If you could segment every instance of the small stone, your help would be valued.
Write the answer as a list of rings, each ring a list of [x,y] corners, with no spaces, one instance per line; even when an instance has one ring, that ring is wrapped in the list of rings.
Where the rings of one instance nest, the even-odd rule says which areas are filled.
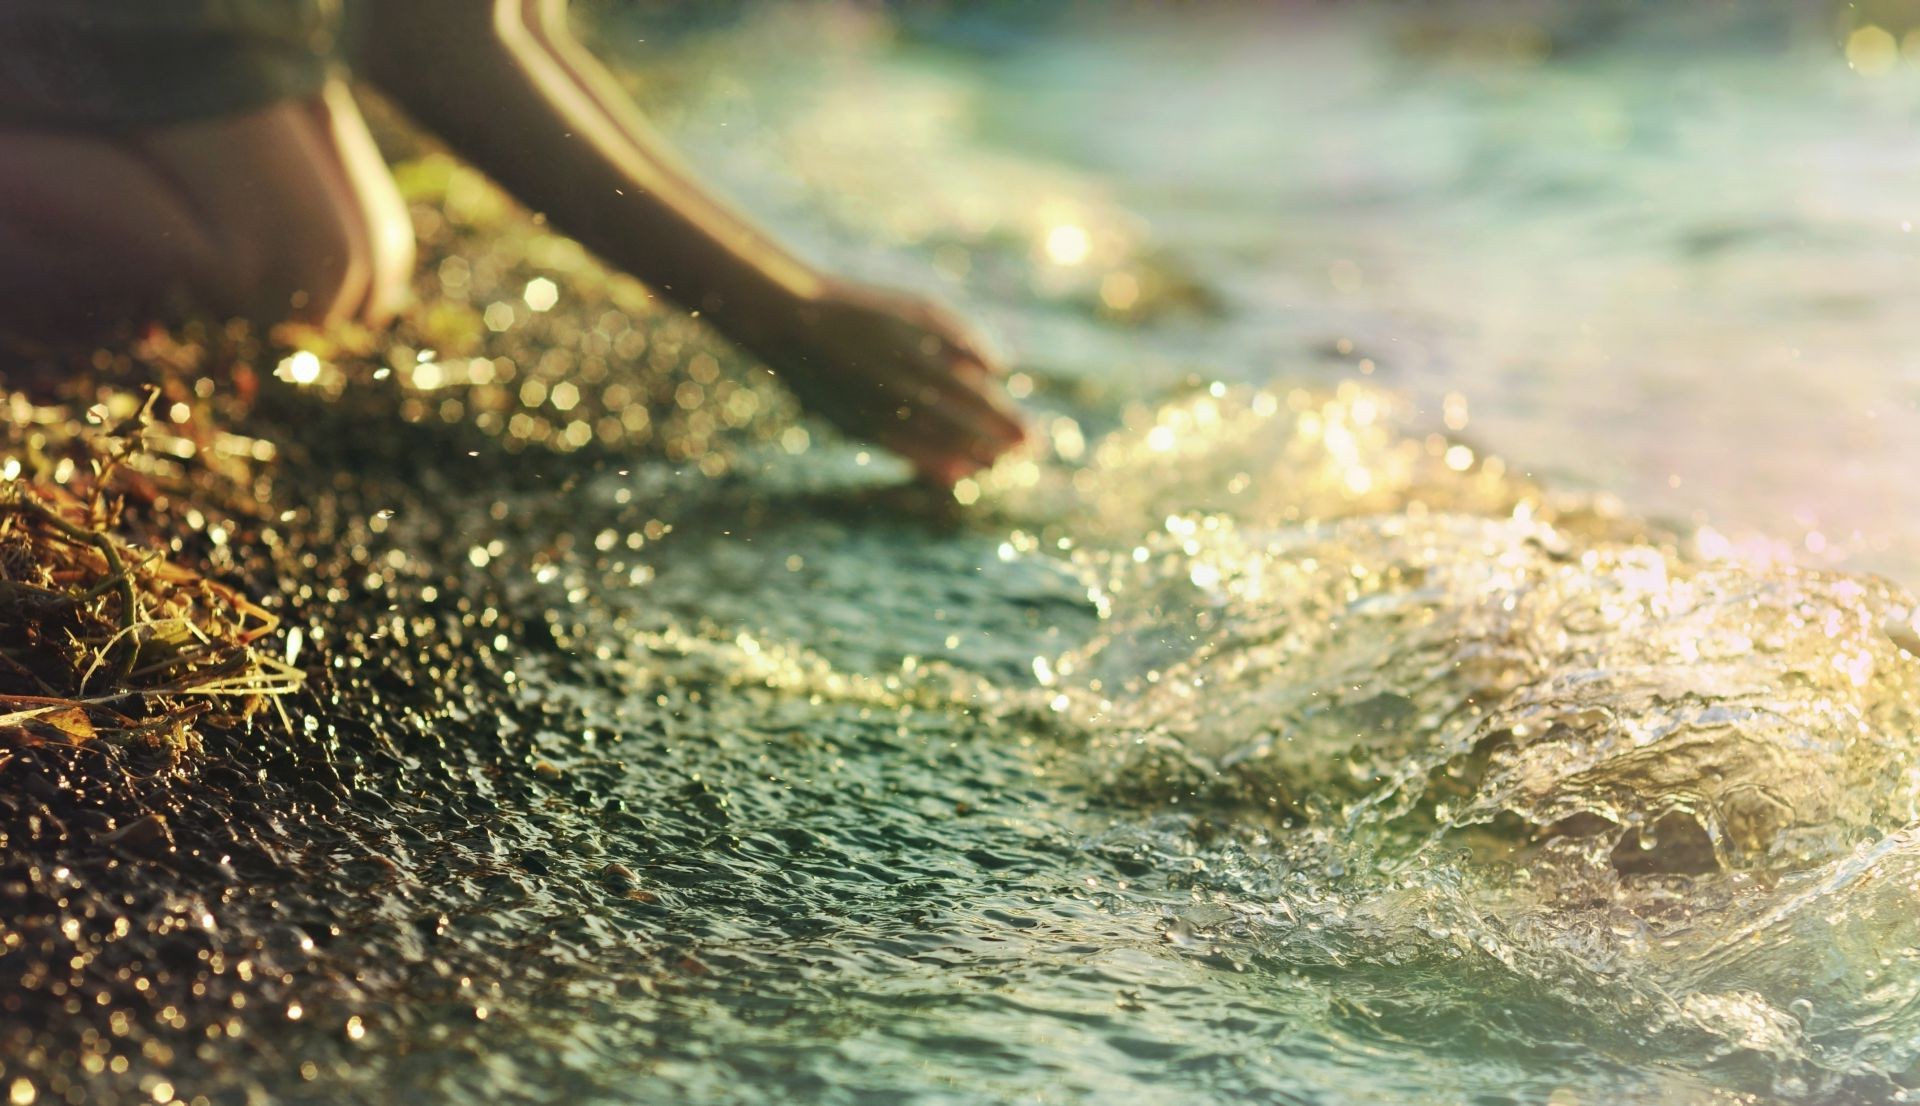
[[[153,812],[100,836],[100,843],[125,849],[142,855],[157,856],[170,850],[173,846],[172,835],[164,816]]]

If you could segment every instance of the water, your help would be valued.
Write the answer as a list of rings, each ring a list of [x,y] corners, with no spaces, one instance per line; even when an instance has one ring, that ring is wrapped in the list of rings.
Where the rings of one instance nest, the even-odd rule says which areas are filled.
[[[797,174],[862,230],[936,243],[988,222],[1040,245],[1048,222],[1099,222],[1096,255],[1083,272],[1046,272],[1003,289],[972,274],[964,292],[1000,308],[1023,353],[1052,370],[1152,380],[1155,367],[1254,384],[1372,366],[1372,379],[1408,395],[1423,427],[1439,427],[1448,392],[1468,400],[1472,431],[1517,467],[1624,497],[1640,512],[1710,522],[1733,538],[1787,543],[1801,559],[1840,560],[1911,580],[1920,564],[1908,474],[1920,460],[1920,371],[1899,336],[1920,283],[1913,203],[1920,153],[1909,139],[1920,103],[1912,67],[1864,77],[1843,63],[1825,15],[1799,6],[1751,4],[1664,16],[1581,5],[1501,18],[1460,5],[1445,13],[1206,12],[1166,18],[1101,15],[990,34],[983,18],[971,54],[953,54],[954,28],[936,24],[926,37],[948,51],[761,63],[693,133],[719,165],[742,156],[728,129],[778,117],[790,138],[740,183],[750,193]],[[1098,302],[1099,277],[1117,266],[1147,275],[1157,258],[1201,278],[1225,317],[1142,303],[1157,326],[1101,336],[1032,320],[1034,290],[1060,303]],[[1563,56],[1546,63],[1504,42],[1512,34],[1553,41]]]
[[[1856,569],[1915,565],[1913,527],[1895,511],[1918,437],[1897,322],[1914,273],[1877,209],[1909,162],[1880,143],[1912,88],[1860,79],[1767,19],[1630,25],[1621,44],[1541,66],[1433,50],[1364,19],[1117,21],[947,19],[895,28],[869,14],[781,5],[661,50],[647,90],[702,164],[815,249],[875,273],[943,273],[1014,349],[1042,447],[942,499],[896,486],[898,468],[802,428],[753,372],[429,163],[411,174],[459,197],[422,285],[442,316],[394,339],[385,391],[348,355],[312,394],[278,393],[260,415],[306,457],[272,491],[321,591],[301,604],[326,668],[299,731],[219,746],[236,767],[162,778],[137,799],[170,811],[178,851],[135,865],[19,817],[8,867],[9,1068],[34,1096],[282,1101],[867,1102],[1895,1102],[1919,1079],[1920,631],[1910,593]],[[1666,94],[1729,81],[1715,142],[1586,147],[1580,104],[1620,107],[1637,136],[1667,117]],[[1848,218],[1817,219],[1757,118],[1866,167]],[[1673,259],[1673,235],[1770,223],[1773,205],[1821,228]],[[508,308],[503,332],[465,324],[547,272],[562,278],[551,314]],[[1847,307],[1779,308],[1839,273],[1874,286]],[[1756,184],[1737,219],[1698,169]],[[1595,392],[1595,364],[1635,365],[1616,394]],[[1682,66],[1659,60],[1667,36],[1698,47]]]

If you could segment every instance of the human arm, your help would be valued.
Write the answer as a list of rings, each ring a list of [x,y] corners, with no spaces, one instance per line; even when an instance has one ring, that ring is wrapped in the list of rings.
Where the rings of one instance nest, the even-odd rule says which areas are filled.
[[[845,430],[899,452],[931,479],[951,483],[1020,440],[1023,431],[991,378],[993,363],[962,325],[932,305],[908,296],[847,284],[814,269],[705,190],[658,138],[608,73],[567,33],[562,0],[388,0],[369,6],[361,69],[378,88],[514,194],[605,259],[713,321],[727,336],[772,367],[807,405]]]

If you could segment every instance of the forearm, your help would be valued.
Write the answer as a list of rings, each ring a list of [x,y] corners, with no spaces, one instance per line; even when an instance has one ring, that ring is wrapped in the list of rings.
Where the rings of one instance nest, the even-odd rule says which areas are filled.
[[[708,195],[645,124],[602,68],[557,29],[553,11],[539,12],[535,0],[389,0],[373,18],[364,65],[367,76],[402,107],[531,207],[614,265],[638,277],[682,305],[708,314],[729,333],[751,345],[820,294],[827,281],[742,217]],[[441,47],[428,56],[418,48],[425,42]]]

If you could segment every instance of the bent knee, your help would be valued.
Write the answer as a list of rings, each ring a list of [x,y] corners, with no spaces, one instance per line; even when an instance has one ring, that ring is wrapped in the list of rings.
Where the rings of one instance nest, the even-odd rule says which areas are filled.
[[[289,222],[270,235],[250,236],[231,242],[228,248],[233,261],[228,274],[238,282],[228,292],[231,311],[267,326],[287,320],[326,325],[352,318],[366,300],[372,281],[372,259],[365,233],[350,213],[330,205],[316,205],[286,212]]]
[[[138,156],[110,138],[8,130],[0,133],[0,160],[8,169],[0,175],[0,325],[15,332],[54,334],[102,326],[199,302],[218,293],[219,251],[191,209]]]
[[[294,205],[284,213],[287,220],[275,234],[237,242],[231,247],[236,275],[245,276],[232,300],[239,314],[263,323],[291,320],[321,325],[353,320],[379,325],[391,320],[403,304],[416,260],[412,229],[402,208],[398,224],[351,193],[333,193],[322,203]]]
[[[285,102],[242,115],[113,136],[0,132],[0,298],[0,326],[17,331],[58,331],[91,319],[101,325],[190,311],[244,317],[265,326],[291,319],[323,325],[354,318],[382,323],[404,300],[415,258],[412,228],[392,182],[343,87],[313,100]]]
[[[412,266],[411,228],[397,202],[383,204],[378,188],[393,189],[383,164],[356,166],[342,145],[335,117],[343,110],[331,87],[323,96],[279,103],[246,115],[157,130],[139,136],[143,149],[187,195],[222,257],[225,297],[235,312],[267,324],[288,319],[324,324],[386,311],[398,292],[383,290]],[[402,225],[392,225],[396,208]]]

